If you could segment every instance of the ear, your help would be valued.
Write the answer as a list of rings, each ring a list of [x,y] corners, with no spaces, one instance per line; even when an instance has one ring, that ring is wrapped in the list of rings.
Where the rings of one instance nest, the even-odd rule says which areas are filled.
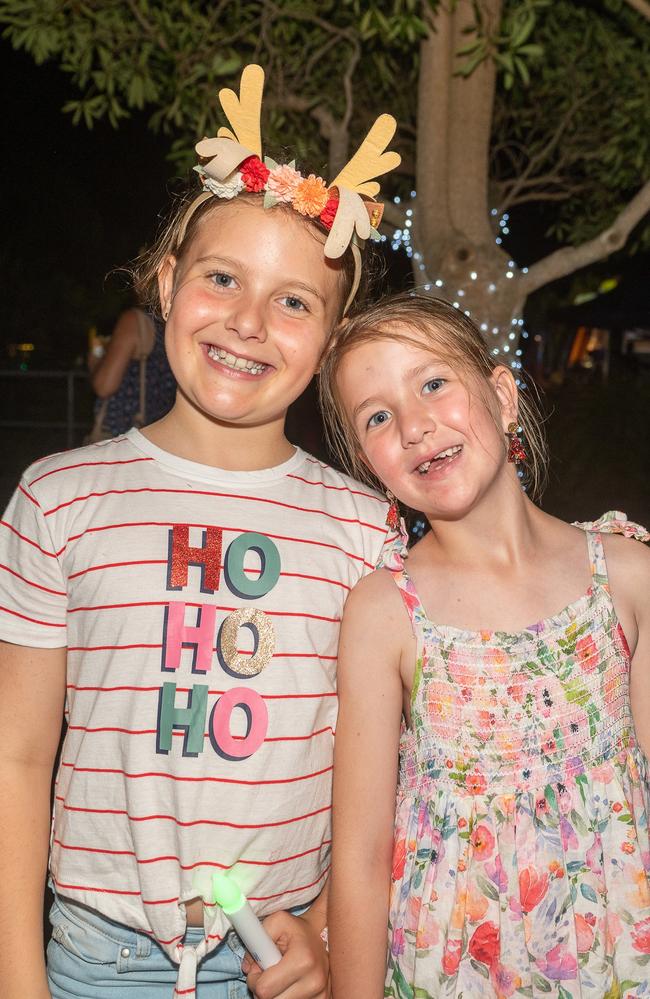
[[[177,264],[177,259],[172,254],[165,258],[158,271],[158,279],[159,297],[163,319],[166,320],[171,310],[175,278],[175,272]]]
[[[517,420],[518,402],[518,389],[512,372],[505,366],[499,365],[493,371],[490,378],[500,412],[503,431],[506,432],[508,425],[512,422]]]

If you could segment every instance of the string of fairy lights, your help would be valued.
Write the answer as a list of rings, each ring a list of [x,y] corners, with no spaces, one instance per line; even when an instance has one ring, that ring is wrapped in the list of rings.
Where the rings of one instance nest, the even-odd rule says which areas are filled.
[[[390,240],[392,251],[403,250],[409,259],[413,260],[423,280],[414,290],[435,293],[437,289],[454,307],[463,311],[466,316],[471,317],[471,311],[463,306],[462,300],[466,295],[466,288],[457,288],[454,293],[443,292],[447,285],[442,277],[431,278],[427,273],[422,254],[413,246],[412,231],[416,198],[416,191],[412,190],[408,200],[395,196],[392,202],[397,206],[406,204],[403,226],[395,229],[391,237],[382,234],[382,241]],[[524,378],[516,376],[519,371],[523,375],[521,358],[524,350],[518,346],[519,338],[527,340],[530,334],[524,327],[524,317],[516,316],[511,319],[510,329],[505,337],[502,327],[495,325],[491,327],[484,320],[478,324],[482,334],[497,337],[501,335],[506,341],[492,346],[492,355],[497,356],[514,354],[511,360],[507,355],[502,361],[508,363],[515,373],[516,384],[524,391],[527,387]],[[504,211],[498,219],[495,240],[497,246],[502,246],[504,237],[510,234],[510,215]],[[410,529],[414,537],[421,537],[425,527],[425,522],[417,518]],[[515,261],[509,259],[504,274],[506,280],[514,279],[517,267]],[[478,282],[480,277],[476,270],[470,270],[469,281]],[[491,281],[487,286],[488,294],[495,294],[498,285]],[[493,218],[498,217],[498,209],[492,208],[490,213]],[[523,478],[523,469],[518,469],[518,477]],[[527,273],[528,267],[522,267],[521,273]]]
[[[405,204],[405,215],[402,227],[395,229],[391,237],[382,236],[383,241],[390,239],[392,251],[403,250],[409,259],[413,260],[422,277],[422,283],[418,284],[415,290],[434,293],[437,288],[455,308],[462,309],[465,315],[471,316],[471,311],[463,306],[462,300],[466,295],[466,289],[458,288],[452,293],[446,288],[446,284],[442,277],[433,278],[427,274],[422,254],[413,246],[412,231],[416,198],[416,190],[411,190],[409,199],[403,199],[399,196],[393,197],[393,203],[398,206]],[[503,357],[514,371],[520,371],[522,367],[521,357],[524,351],[518,346],[518,339],[528,339],[529,335],[521,315],[511,319],[511,328],[507,333],[498,325],[490,327],[487,322],[480,322],[479,327],[482,333],[497,337],[501,336],[505,341],[492,347],[493,356],[514,354],[513,358]],[[504,211],[498,220],[495,241],[497,246],[503,245],[503,237],[510,234],[510,214]],[[517,266],[513,260],[509,260],[504,275],[506,280],[514,279]],[[478,281],[480,277],[477,271],[471,270],[468,278],[473,282]],[[494,294],[497,290],[497,285],[491,281],[487,286],[488,294]],[[517,384],[522,388],[526,388],[526,383],[517,377]],[[498,210],[493,208],[490,215],[496,218]],[[527,273],[528,268],[522,267],[520,273]]]

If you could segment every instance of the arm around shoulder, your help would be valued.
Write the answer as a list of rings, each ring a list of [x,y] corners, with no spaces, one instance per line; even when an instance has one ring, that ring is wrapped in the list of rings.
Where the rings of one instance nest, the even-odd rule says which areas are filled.
[[[65,693],[66,648],[40,649],[0,642],[0,729],[4,735],[0,759],[0,995],[5,999],[48,999],[49,993],[46,980],[42,930],[43,899],[47,864],[50,824],[50,793],[53,769],[61,733]]]
[[[361,580],[346,602],[339,647],[338,683],[340,704],[335,743],[332,870],[329,910],[330,961],[334,999],[380,999],[383,995],[387,947],[387,931],[400,728],[403,698],[400,663],[411,637],[409,623],[398,591],[387,570],[380,570]]]

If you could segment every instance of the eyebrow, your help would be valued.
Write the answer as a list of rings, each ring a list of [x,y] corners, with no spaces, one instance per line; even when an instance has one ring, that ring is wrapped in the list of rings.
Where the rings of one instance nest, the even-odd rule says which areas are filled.
[[[198,264],[213,262],[225,267],[242,267],[246,266],[243,262],[234,258],[208,254],[195,260]],[[282,284],[288,284],[293,288],[302,290],[313,295],[325,306],[327,304],[324,296],[313,286],[304,282],[290,278],[282,279]]]
[[[445,363],[435,357],[410,369],[405,372],[405,379],[417,378],[421,376],[432,367],[432,365]],[[369,397],[357,405],[352,412],[352,418],[353,420],[366,408],[373,405],[380,400],[376,397]]]

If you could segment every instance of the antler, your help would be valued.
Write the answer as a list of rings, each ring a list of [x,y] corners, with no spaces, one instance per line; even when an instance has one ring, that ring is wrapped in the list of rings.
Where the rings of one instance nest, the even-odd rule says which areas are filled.
[[[248,149],[254,154],[261,158],[262,148],[260,122],[262,98],[265,78],[264,70],[258,64],[249,64],[242,72],[240,83],[240,97],[230,88],[223,88],[219,93],[220,103],[232,129],[220,127],[216,136],[232,139]]]
[[[385,151],[395,132],[397,126],[394,117],[386,113],[378,117],[358,150],[330,186],[343,187],[374,199],[381,186],[372,179],[396,168],[401,163],[401,158],[397,152]]]

